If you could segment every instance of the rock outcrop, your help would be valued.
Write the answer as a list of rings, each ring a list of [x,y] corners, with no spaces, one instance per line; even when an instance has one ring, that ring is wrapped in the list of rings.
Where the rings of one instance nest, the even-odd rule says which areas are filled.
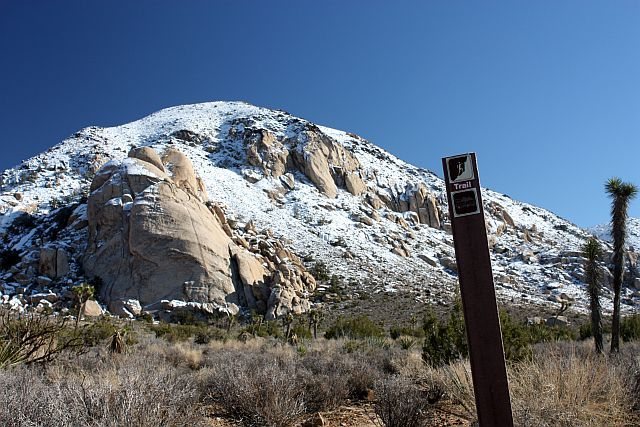
[[[263,266],[263,260],[231,240],[232,233],[221,209],[203,203],[206,192],[191,163],[180,151],[170,149],[161,157],[149,147],[131,150],[128,158],[121,162],[110,162],[104,165],[95,176],[88,201],[89,240],[84,259],[84,268],[88,275],[101,277],[103,284],[100,291],[100,298],[111,307],[119,307],[120,303],[135,299],[145,307],[167,300],[179,300],[212,305],[217,310],[236,312],[239,304],[275,316],[289,310],[305,311],[309,304],[281,297],[282,291],[272,279],[280,266],[273,264],[271,271]],[[301,287],[301,297],[308,296],[308,289]],[[283,308],[278,312],[278,306],[284,302]]]
[[[264,129],[253,130],[246,129],[242,123],[241,130],[231,129],[230,135],[241,138],[246,148],[246,154],[248,163],[253,166],[259,167],[264,175],[276,178],[286,176],[288,171],[298,171],[302,173],[326,196],[332,198],[336,198],[338,188],[343,188],[354,195],[359,195],[365,192],[366,185],[362,177],[361,166],[358,160],[342,145],[322,132],[316,126],[308,124],[296,137],[287,139],[279,139],[272,133]],[[287,177],[282,182],[289,190],[293,187],[291,178]]]
[[[66,275],[69,271],[69,261],[67,253],[62,248],[43,248],[40,250],[39,265],[39,272],[40,274],[52,279],[57,279]]]

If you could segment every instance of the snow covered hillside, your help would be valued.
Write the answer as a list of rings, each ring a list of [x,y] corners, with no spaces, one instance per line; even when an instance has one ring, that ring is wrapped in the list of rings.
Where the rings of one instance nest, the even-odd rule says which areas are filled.
[[[356,135],[312,124],[282,111],[275,111],[239,102],[216,102],[168,108],[134,122],[111,128],[86,127],[47,151],[2,174],[0,197],[0,231],[2,250],[19,252],[26,270],[8,269],[0,276],[7,302],[21,286],[24,292],[58,292],[83,281],[81,260],[86,242],[86,199],[93,174],[109,159],[124,159],[132,147],[149,146],[160,152],[173,146],[187,155],[204,181],[210,200],[224,204],[227,217],[239,225],[252,221],[258,230],[269,228],[311,266],[321,260],[331,274],[341,278],[349,294],[409,292],[417,302],[442,304],[450,298],[456,284],[454,254],[443,182],[435,173],[412,166]],[[574,225],[543,209],[486,189],[484,199],[498,297],[513,304],[558,306],[561,299],[574,300],[573,309],[584,311],[587,307],[580,248],[588,234]],[[69,272],[54,280],[42,280],[36,271],[27,272],[29,265],[36,269],[41,247],[63,248],[69,255]],[[310,135],[336,150],[328,155],[328,177],[335,181],[335,198],[331,181],[323,188],[326,178],[309,169],[314,159],[309,159]],[[640,301],[634,289],[626,289],[622,300],[628,310]],[[68,205],[74,209],[68,222],[56,225],[55,216]],[[630,234],[638,236],[640,221]],[[603,306],[608,309],[612,306],[608,298]]]
[[[632,246],[636,252],[640,249],[640,218],[629,218],[627,225],[627,241],[626,239],[627,246]],[[610,234],[610,224],[603,224],[594,227],[590,230],[594,235],[603,240],[607,241],[612,242],[612,238]]]

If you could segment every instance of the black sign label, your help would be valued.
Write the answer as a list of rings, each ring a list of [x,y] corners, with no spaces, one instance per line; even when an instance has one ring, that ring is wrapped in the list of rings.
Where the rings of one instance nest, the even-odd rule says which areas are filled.
[[[470,180],[474,179],[474,171],[471,157],[468,153],[467,155],[452,157],[446,159],[447,163],[448,175],[448,179],[450,183],[455,183],[457,182]]]
[[[479,207],[477,192],[475,188],[471,188],[471,189],[453,192],[451,192],[451,195],[453,203],[453,212],[455,217],[459,217],[476,214],[480,213],[480,205]]]

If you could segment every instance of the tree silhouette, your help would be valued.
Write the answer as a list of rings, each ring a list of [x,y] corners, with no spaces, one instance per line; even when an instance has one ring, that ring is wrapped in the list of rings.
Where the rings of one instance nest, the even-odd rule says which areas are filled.
[[[598,269],[598,264],[602,255],[602,249],[600,244],[596,238],[592,237],[585,243],[582,250],[586,260],[585,271],[586,269],[586,281],[588,285],[588,292],[590,301],[591,323],[591,329],[593,334],[595,347],[598,353],[603,353],[602,317],[601,312],[601,307],[599,298],[600,294],[600,286],[599,282],[601,274]]]
[[[625,183],[620,179],[615,177],[608,180],[605,185],[605,191],[612,200],[611,211],[611,226],[614,248],[613,260],[614,268],[613,277],[614,299],[614,306],[612,324],[611,352],[616,354],[619,350],[620,342],[620,296],[623,277],[625,240],[626,236],[626,226],[629,202],[637,195],[638,190],[636,186],[630,183]]]

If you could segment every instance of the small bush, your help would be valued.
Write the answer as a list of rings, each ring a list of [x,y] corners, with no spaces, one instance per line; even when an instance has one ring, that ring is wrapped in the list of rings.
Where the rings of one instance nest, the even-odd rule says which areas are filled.
[[[312,333],[307,324],[301,321],[296,321],[290,331],[291,336],[295,335],[299,340],[310,340],[312,337]]]
[[[406,336],[401,336],[398,341],[400,345],[401,348],[405,350],[409,350],[415,347],[417,341],[414,337]]]
[[[425,339],[422,354],[423,360],[427,363],[433,366],[440,366],[451,363],[452,361],[468,356],[468,348],[465,328],[462,318],[462,310],[460,301],[457,299],[447,321],[443,321],[439,320],[433,311],[429,312],[423,320],[423,327],[425,334]]]
[[[315,354],[308,354],[302,359],[302,364],[305,369],[301,373],[301,381],[304,385],[308,411],[313,412],[326,411],[334,409],[341,405],[347,400],[351,393],[349,386],[349,370],[347,364],[342,356],[317,353]]]
[[[325,333],[325,338],[330,339],[342,338],[343,337],[354,339],[359,339],[371,337],[384,337],[385,333],[383,328],[374,322],[366,316],[361,316],[350,318],[339,317],[334,324]]]
[[[321,261],[316,261],[313,267],[308,271],[313,275],[316,280],[321,281],[325,281],[330,279],[329,271],[325,263]]]
[[[12,369],[0,375],[0,386],[4,392],[0,394],[0,426],[45,426],[78,427],[137,426],[142,427],[165,426],[190,426],[195,427],[208,425],[198,404],[200,393],[193,376],[176,370],[154,354],[145,353],[143,358],[140,354],[132,355],[122,355],[114,364],[96,359],[95,354],[88,354],[67,364],[50,366],[46,369],[38,367]],[[77,367],[78,362],[88,367],[84,368]]]
[[[640,315],[633,315],[631,316],[626,316],[622,318],[620,326],[622,339],[626,342],[634,341],[640,339]]]
[[[208,387],[210,398],[222,405],[231,415],[243,421],[247,425],[255,425],[279,427],[291,426],[305,411],[305,395],[304,388],[296,379],[298,369],[294,359],[285,355],[257,353],[251,354],[244,354],[237,352],[231,358],[227,353],[223,363],[216,363],[211,365],[208,370]],[[226,355],[218,353],[218,357]]]
[[[260,321],[254,320],[252,323],[241,331],[240,334],[241,336],[245,331],[255,336],[265,338],[270,336],[276,338],[280,338],[284,336],[284,334],[278,322],[274,320],[270,321]]]
[[[208,342],[220,336],[218,332],[206,325],[201,324],[197,325],[189,324],[186,325],[178,324],[159,323],[161,324],[151,326],[151,330],[155,333],[156,337],[164,339],[172,343],[186,341],[195,336],[202,343]]]
[[[429,404],[427,397],[417,386],[411,383],[408,379],[401,377],[390,377],[377,382],[375,387],[376,401],[373,408],[385,427],[416,427],[423,426],[426,415],[426,410]]]
[[[390,337],[395,340],[403,336],[406,336],[420,338],[424,338],[425,334],[424,329],[411,327],[403,327],[395,326],[390,328],[389,333]]]
[[[15,316],[13,312],[5,311],[0,314],[0,369],[25,363],[42,362],[47,362],[52,360],[65,350],[79,348],[82,344],[81,340],[74,336],[64,336],[63,331],[67,329],[65,320],[48,316],[43,316],[36,314],[31,314]]]
[[[577,338],[577,334],[573,331],[566,327],[555,326],[551,327],[537,324],[533,325],[528,325],[523,322],[517,322],[505,311],[501,309],[500,317],[505,355],[506,359],[512,361],[518,361],[532,358],[532,345],[537,343],[561,341],[572,341]]]

